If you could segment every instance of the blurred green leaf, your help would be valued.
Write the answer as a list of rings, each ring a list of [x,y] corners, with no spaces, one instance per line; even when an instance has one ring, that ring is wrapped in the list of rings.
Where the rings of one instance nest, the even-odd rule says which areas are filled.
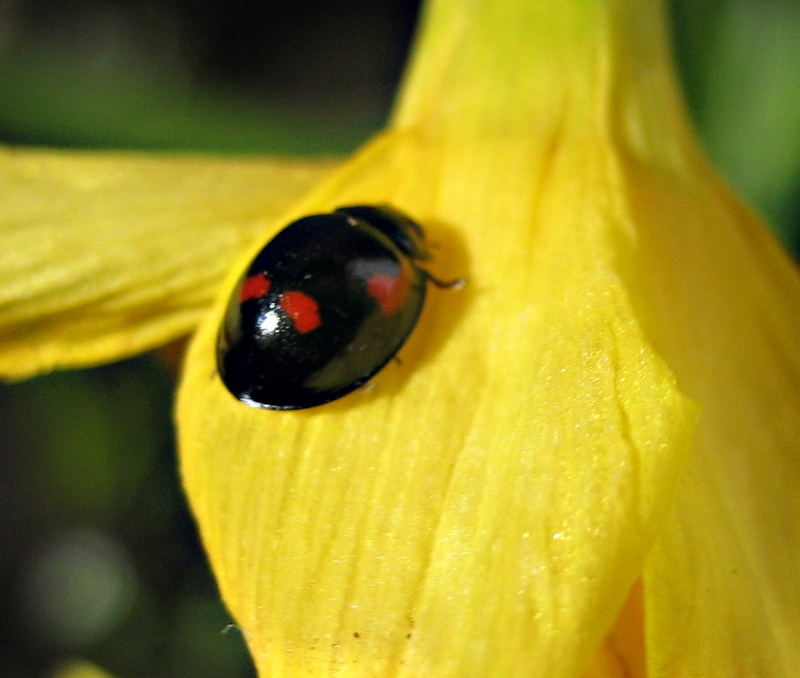
[[[800,243],[800,204],[797,197],[800,178],[800,4],[789,0],[710,0],[696,4],[688,0],[673,0],[673,10],[679,61],[690,104],[709,154],[735,188],[764,214],[784,241],[791,246]]]
[[[710,152],[724,168],[732,183],[764,210],[786,239],[796,235],[797,224],[787,223],[800,175],[800,14],[797,3],[732,1],[720,20],[721,35],[716,51],[716,67],[709,75],[701,121]]]
[[[110,535],[91,529],[74,529],[57,532],[37,552],[26,569],[23,586],[25,620],[29,631],[45,645],[69,648],[97,643],[107,638],[114,629],[118,627],[129,609],[138,587],[137,577],[127,552],[123,545]]]
[[[56,53],[42,53],[15,50],[0,54],[0,125],[13,140],[23,143],[83,147],[201,150],[243,153],[269,152],[302,154],[344,152],[351,150],[380,127],[385,113],[377,102],[345,108],[331,105],[295,110],[287,104],[269,106],[236,93],[195,88],[162,74],[127,67],[123,64],[98,62],[62,57]]]
[[[144,477],[161,451],[170,446],[169,412],[163,408],[169,401],[170,383],[162,368],[151,360],[139,359],[116,367],[92,371],[60,372],[16,385],[12,406],[17,445],[29,451],[28,463],[39,499],[66,522],[90,518],[108,523],[133,502]]]

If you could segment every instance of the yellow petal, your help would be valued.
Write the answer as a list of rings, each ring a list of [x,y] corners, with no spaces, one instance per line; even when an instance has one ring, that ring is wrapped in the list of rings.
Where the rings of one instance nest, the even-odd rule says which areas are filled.
[[[620,99],[613,122],[620,168],[620,185],[638,233],[631,289],[637,291],[639,314],[654,345],[674,371],[682,388],[703,407],[696,442],[670,519],[666,522],[645,570],[647,675],[669,677],[796,676],[800,665],[798,564],[800,560],[800,495],[795,488],[800,469],[800,275],[765,226],[733,197],[700,155],[685,124],[662,41],[650,40],[646,52],[634,60],[632,52],[618,54],[644,96]],[[635,35],[648,36],[658,31],[658,17],[646,3],[636,3],[641,22]],[[647,158],[660,159],[657,171],[648,171]],[[635,63],[648,63],[648,69],[636,70]],[[643,48],[634,40],[627,49]]]
[[[588,662],[641,568],[643,558],[668,503],[692,426],[691,409],[677,392],[673,378],[645,341],[611,261],[623,253],[611,242],[608,220],[594,206],[606,189],[592,169],[576,175],[575,168],[593,164],[579,149],[561,150],[551,189],[536,201],[520,199],[489,163],[452,162],[463,149],[398,135],[379,140],[304,206],[309,213],[340,203],[390,201],[419,215],[441,247],[435,271],[444,277],[466,272],[470,282],[463,292],[435,291],[400,366],[392,365],[375,379],[373,387],[316,410],[292,413],[251,410],[232,398],[213,375],[216,332],[233,279],[192,345],[178,405],[183,477],[224,597],[239,622],[263,675],[330,675],[351,666],[343,675],[528,675],[533,664],[545,675],[573,675]],[[544,159],[536,147],[514,145],[493,150],[523,168]],[[439,180],[436,200],[426,200],[431,175]],[[397,171],[414,166],[420,178],[409,180]],[[475,253],[468,267],[463,252]]]
[[[797,676],[800,669],[800,588],[797,584],[800,561],[800,385],[800,275],[761,223],[735,200],[700,161],[688,182],[677,185],[669,176],[628,176],[628,188],[637,220],[644,225],[639,243],[643,260],[653,263],[641,272],[642,294],[654,299],[651,334],[685,390],[704,405],[695,449],[683,480],[672,518],[666,524],[646,569],[648,653],[652,676]],[[684,188],[681,201],[668,199]]]
[[[643,587],[640,580],[633,587],[618,616],[614,625],[606,635],[602,644],[590,663],[589,669],[581,678],[645,678],[647,674],[644,635]]]
[[[209,305],[220,280],[239,251],[263,231],[266,225],[336,165],[332,160],[256,159],[33,151],[0,149],[0,326],[0,376],[18,378],[59,367],[84,365],[126,357],[190,332]]]
[[[248,256],[242,258],[192,345],[178,405],[184,480],[225,599],[241,625],[262,675],[530,676],[629,675],[708,676],[785,674],[799,655],[790,615],[799,607],[790,564],[797,561],[797,502],[787,498],[796,477],[798,278],[768,235],[723,190],[696,150],[672,81],[659,2],[624,0],[602,3],[438,0],[429,9],[426,35],[393,128],[294,209],[293,216],[355,202],[389,202],[419,218],[439,245],[434,273],[470,279],[463,292],[435,291],[402,360],[375,377],[373,387],[314,411],[287,413],[247,410],[227,394],[213,374],[215,338],[225,301]],[[694,410],[676,384],[707,408],[684,475],[685,452],[693,440]],[[644,569],[643,602],[629,591]],[[782,536],[794,544],[777,554]]]
[[[637,577],[655,533],[666,516],[693,429],[694,409],[679,392],[671,372],[652,350],[633,309],[629,288],[635,226],[617,183],[606,138],[586,126],[594,92],[576,91],[572,107],[541,98],[542,84],[516,65],[526,52],[505,46],[493,67],[512,74],[510,87],[529,115],[497,121],[492,88],[498,73],[451,62],[448,72],[454,91],[442,96],[442,117],[457,116],[458,128],[430,114],[419,127],[401,127],[376,141],[296,209],[297,214],[325,210],[347,202],[389,202],[419,218],[439,247],[433,270],[442,277],[465,275],[470,284],[461,292],[435,290],[400,365],[391,365],[374,379],[373,387],[316,410],[292,413],[249,410],[233,399],[213,376],[215,340],[225,302],[248,257],[231,273],[214,311],[193,341],[178,402],[183,477],[223,593],[264,675],[575,676],[589,663]],[[503,36],[508,20],[489,3],[475,3],[458,26],[468,55],[490,36]],[[526,46],[532,39],[524,28],[559,12],[528,13],[519,7]],[[597,18],[573,12],[566,22],[580,34]],[[525,61],[537,69],[553,38]],[[593,62],[582,52],[576,65]]]
[[[51,678],[112,678],[109,674],[90,662],[78,660],[70,663],[56,671]]]

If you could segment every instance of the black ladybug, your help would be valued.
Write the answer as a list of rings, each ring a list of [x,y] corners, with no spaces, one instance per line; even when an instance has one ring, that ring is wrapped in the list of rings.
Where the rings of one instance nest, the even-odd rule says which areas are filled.
[[[427,280],[449,288],[462,282],[440,283],[416,263],[430,258],[423,244],[424,232],[416,222],[392,207],[359,205],[298,219],[279,232],[255,257],[232,294],[218,339],[217,358],[218,370],[227,389],[242,402],[255,407],[283,410],[307,408],[338,399],[365,383],[395,355],[415,326],[425,300]]]

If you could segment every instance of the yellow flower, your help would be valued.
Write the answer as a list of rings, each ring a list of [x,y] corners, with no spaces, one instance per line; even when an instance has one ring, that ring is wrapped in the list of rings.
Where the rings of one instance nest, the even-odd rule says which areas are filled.
[[[2,165],[4,324],[0,368],[8,377],[110,359],[148,348],[199,325],[188,355],[177,406],[183,479],[222,592],[264,676],[581,676],[792,676],[800,665],[800,635],[797,628],[800,496],[796,491],[800,413],[800,277],[764,227],[728,192],[697,149],[675,87],[658,0],[432,0],[400,103],[388,129],[345,165],[248,162],[7,152]],[[438,245],[435,274],[470,279],[462,292],[434,290],[400,365],[390,365],[366,388],[325,407],[293,413],[251,410],[231,398],[214,375],[214,344],[226,300],[243,267],[270,234],[294,217],[352,203],[391,203],[420,220]],[[326,172],[331,172],[309,195],[298,196]],[[227,256],[250,241],[237,263]]]
[[[88,662],[76,660],[59,669],[53,674],[53,678],[112,678],[109,674],[96,666]]]

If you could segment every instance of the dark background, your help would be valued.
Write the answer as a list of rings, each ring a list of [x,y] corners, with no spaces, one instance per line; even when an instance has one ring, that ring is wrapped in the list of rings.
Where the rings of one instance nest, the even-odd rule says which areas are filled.
[[[171,416],[177,350],[170,350],[91,370],[63,372],[0,389],[0,675],[5,678],[50,676],[69,658],[88,658],[120,678],[241,677],[253,675],[242,641],[218,599],[177,482]],[[75,147],[200,150],[220,152],[348,152],[379,129],[388,112],[416,21],[418,3],[365,0],[270,2],[87,0],[0,0],[0,143]],[[674,0],[671,4],[678,61],[691,111],[708,151],[732,183],[771,221],[780,237],[795,254],[800,248],[800,4],[792,0]]]

